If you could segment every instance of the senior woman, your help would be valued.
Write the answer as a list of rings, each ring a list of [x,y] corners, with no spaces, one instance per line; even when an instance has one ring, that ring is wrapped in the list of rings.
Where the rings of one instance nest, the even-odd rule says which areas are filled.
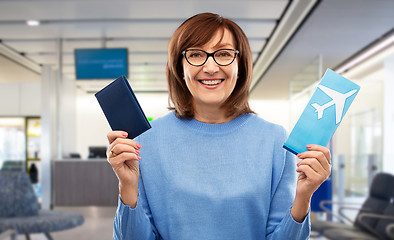
[[[202,13],[189,18],[175,31],[169,43],[167,73],[170,101],[172,112],[152,122],[152,128],[134,140],[127,139],[127,133],[120,131],[108,132],[108,160],[119,180],[119,203],[115,218],[113,239],[308,239],[310,229],[309,207],[312,194],[331,173],[330,151],[323,146],[313,145],[307,146],[309,151],[297,155],[301,160],[298,166],[293,155],[281,148],[288,135],[283,127],[268,122],[255,115],[248,105],[248,94],[252,76],[252,56],[247,38],[239,26],[230,20],[212,13]]]

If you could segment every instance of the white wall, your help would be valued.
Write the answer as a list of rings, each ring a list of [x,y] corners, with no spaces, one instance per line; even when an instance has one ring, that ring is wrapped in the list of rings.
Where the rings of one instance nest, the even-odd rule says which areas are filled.
[[[41,86],[40,82],[17,82],[15,83],[0,83],[0,116],[40,116],[41,112]]]
[[[82,158],[87,158],[88,154],[88,146],[107,146],[108,144],[106,137],[107,133],[111,130],[101,109],[96,99],[93,94],[87,94],[78,90],[76,101],[76,152],[80,153]],[[169,112],[167,109],[168,94],[150,94],[144,93],[138,94],[137,92],[136,96],[146,116],[155,119],[164,115]]]
[[[62,111],[60,114],[60,118],[59,122],[61,125],[60,133],[61,135],[61,142],[62,142],[61,146],[62,156],[77,152],[76,149],[76,123],[77,125],[76,116],[76,85],[75,80],[64,78],[62,83],[61,102],[61,107]]]
[[[262,100],[252,99],[249,101],[251,109],[256,112],[257,115],[267,121],[278,124],[282,126],[289,132],[290,132],[289,114],[289,101],[285,100]]]
[[[88,157],[88,146],[106,146],[108,145],[106,137],[107,133],[111,130],[97,101],[93,94],[87,94],[78,89],[76,100],[76,152],[80,153],[83,159]],[[266,120],[284,126],[288,131],[289,121],[289,108],[288,101],[277,101],[251,100],[250,103],[252,109],[261,117]],[[169,112],[168,108],[168,94],[166,93],[151,94],[145,93],[136,93],[136,96],[146,116],[154,119],[163,116]]]
[[[393,108],[394,102],[394,54],[393,54],[385,60],[384,65],[385,70],[384,91],[384,95],[383,108],[384,114],[383,123],[384,127],[383,148],[383,168],[387,172],[394,174],[394,106]]]
[[[78,95],[76,101],[76,129],[75,127],[76,137],[75,141],[76,143],[76,152],[80,153],[82,158],[87,158],[88,154],[88,146],[106,146],[106,134],[110,131],[110,127],[106,121],[105,117],[101,110],[99,105],[93,94]]]

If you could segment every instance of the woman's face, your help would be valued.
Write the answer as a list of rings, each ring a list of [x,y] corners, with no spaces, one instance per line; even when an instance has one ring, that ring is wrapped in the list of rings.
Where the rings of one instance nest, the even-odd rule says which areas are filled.
[[[220,106],[225,102],[232,92],[236,84],[238,72],[238,65],[237,58],[229,65],[225,66],[221,66],[216,63],[212,57],[209,57],[203,66],[193,66],[188,63],[184,57],[183,60],[183,67],[184,79],[189,90],[193,98],[193,103],[196,110],[201,109],[201,107],[212,106]],[[225,29],[222,39],[221,31],[217,31],[211,40],[206,44],[202,46],[194,46],[187,49],[200,49],[210,53],[220,49],[235,49],[235,43],[234,38],[229,30]]]

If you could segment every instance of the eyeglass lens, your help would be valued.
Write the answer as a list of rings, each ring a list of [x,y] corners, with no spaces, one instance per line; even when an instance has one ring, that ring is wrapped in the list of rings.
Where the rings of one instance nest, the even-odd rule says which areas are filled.
[[[202,50],[195,49],[192,49],[185,51],[185,56],[188,61],[191,65],[197,65],[195,66],[203,65],[206,61],[210,54]],[[220,49],[222,50],[215,51],[212,56],[215,62],[220,65],[228,65],[232,63],[236,56],[236,51],[231,49]]]

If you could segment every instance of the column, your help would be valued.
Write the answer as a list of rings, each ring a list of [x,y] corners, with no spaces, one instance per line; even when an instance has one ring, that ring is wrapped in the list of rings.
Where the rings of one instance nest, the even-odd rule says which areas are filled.
[[[383,115],[383,167],[383,172],[389,172],[394,174],[394,112],[394,106],[393,108],[394,99],[394,54],[393,54],[384,60],[384,68],[385,74],[384,85]]]
[[[56,75],[50,66],[44,65],[42,68],[41,82],[41,86],[42,90],[41,107],[42,134],[41,143],[41,168],[42,166],[41,175],[42,199],[41,205],[42,209],[50,209],[52,202],[52,159],[56,158],[57,151],[56,124]]]

